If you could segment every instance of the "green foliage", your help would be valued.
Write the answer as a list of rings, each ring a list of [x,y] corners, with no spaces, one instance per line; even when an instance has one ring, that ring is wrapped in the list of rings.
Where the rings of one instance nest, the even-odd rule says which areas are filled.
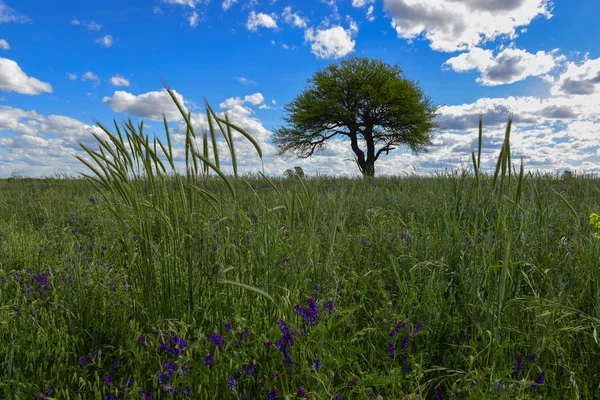
[[[404,77],[401,69],[378,60],[358,57],[351,57],[316,72],[309,81],[309,86],[285,108],[288,114],[285,120],[289,126],[276,129],[274,139],[281,154],[290,153],[303,158],[310,157],[330,140],[337,137],[349,141],[360,171],[366,176],[374,176],[376,162],[381,155],[402,146],[408,146],[415,154],[424,151],[431,142],[431,132],[438,127],[435,118],[437,109],[416,83]]]

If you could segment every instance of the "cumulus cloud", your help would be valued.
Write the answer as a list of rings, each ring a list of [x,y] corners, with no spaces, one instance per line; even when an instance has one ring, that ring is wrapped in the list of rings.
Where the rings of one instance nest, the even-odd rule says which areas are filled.
[[[43,82],[35,78],[27,76],[26,74],[15,61],[4,58],[0,58],[0,90],[11,92],[15,92],[28,95],[37,95],[43,93],[43,92],[52,93],[53,89],[50,83]]]
[[[299,28],[306,28],[307,24],[307,20],[300,15],[300,14],[296,12],[292,12],[292,6],[288,6],[283,9],[282,17],[286,23]]]
[[[373,3],[376,1],[374,0],[352,0],[352,6],[355,7],[363,7],[369,3]]]
[[[375,18],[373,14],[374,10],[374,6],[372,4],[370,7],[369,5],[366,15],[366,17],[369,22],[371,22],[375,20]]]
[[[79,77],[77,75],[69,72],[67,72],[67,76],[69,80],[75,80]]]
[[[567,68],[559,77],[552,90],[555,94],[578,95],[589,95],[600,92],[600,62],[600,58],[596,59],[586,59],[579,65],[573,62],[567,63]]]
[[[485,50],[477,47],[471,49],[469,52],[463,53],[446,61],[443,66],[451,69],[456,72],[462,72],[474,70],[478,70],[481,74],[477,81],[487,86],[494,86],[512,83],[523,80],[531,76],[541,76],[546,74],[556,67],[560,62],[564,60],[564,56],[557,55],[557,50],[547,53],[543,50],[533,54],[521,49],[507,48],[503,50],[494,56],[493,50]]]
[[[81,78],[82,81],[90,80],[95,81],[99,81],[99,77],[97,75],[90,71],[88,71],[83,74]],[[71,75],[69,75],[69,78],[71,78]]]
[[[28,17],[21,15],[13,9],[7,5],[4,1],[0,0],[0,23],[28,23],[32,21]]]
[[[489,40],[502,36],[515,37],[517,29],[529,25],[533,19],[539,16],[551,18],[551,3],[547,0],[384,0],[384,8],[392,21],[392,25],[399,37],[409,40],[424,38],[429,41],[432,49],[440,51],[450,52],[469,49]]]
[[[311,43],[311,52],[319,58],[326,59],[334,59],[342,57],[354,51],[355,42],[352,38],[352,30],[346,30],[340,26],[336,26],[326,29],[317,29],[309,28],[305,31],[304,40]]]
[[[277,18],[275,14],[270,15],[259,12],[258,14],[253,11],[251,11],[248,17],[246,25],[247,29],[251,31],[257,31],[258,27],[263,27],[273,29],[277,28],[276,18]]]
[[[96,40],[96,43],[100,43],[103,46],[107,48],[110,48],[113,44],[114,43],[112,35],[104,35]]]
[[[178,121],[182,119],[181,115],[167,91],[163,90],[150,92],[139,95],[135,95],[125,91],[115,91],[113,96],[103,98],[103,103],[109,106],[113,111],[126,113],[136,117],[145,118],[159,121],[163,120],[163,112],[169,122]],[[175,92],[177,98],[180,104],[184,104],[183,96]]]
[[[232,97],[227,99],[220,104],[220,109],[232,109],[238,106],[248,103],[252,105],[258,105],[264,103],[264,96],[259,92],[250,95],[246,95],[244,98],[236,97]]]
[[[123,87],[123,86],[127,87],[130,86],[130,82],[127,79],[120,75],[116,75],[112,77],[111,76],[110,83],[114,86]]]
[[[2,39],[0,39],[0,49],[9,50],[11,48],[9,44],[6,40]]]
[[[197,26],[199,22],[199,17],[197,12],[195,10],[190,16],[188,19],[189,25],[192,28]]]
[[[234,4],[237,3],[237,0],[224,0],[222,4],[222,8],[225,12],[226,11]]]

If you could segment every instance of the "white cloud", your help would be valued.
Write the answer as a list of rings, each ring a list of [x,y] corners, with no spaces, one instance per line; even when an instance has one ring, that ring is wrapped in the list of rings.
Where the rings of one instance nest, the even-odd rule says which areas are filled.
[[[163,119],[163,112],[166,116],[168,121],[178,121],[182,119],[181,115],[167,91],[163,90],[150,92],[143,94],[137,96],[128,92],[122,91],[117,91],[110,97],[104,97],[102,101],[114,111],[119,112],[123,112],[137,117],[160,121]],[[184,104],[184,98],[175,91],[176,96],[181,104]]]
[[[544,51],[539,51],[533,54],[521,49],[507,48],[503,50],[494,56],[493,50],[485,50],[477,47],[471,49],[469,52],[463,53],[446,61],[443,66],[450,68],[456,72],[462,72],[474,70],[478,70],[482,75],[476,80],[486,86],[493,86],[512,83],[523,80],[531,76],[541,76],[546,74],[555,68],[558,64],[564,60],[564,56],[558,56],[556,50],[548,53]]]
[[[102,29],[102,25],[97,23],[94,21],[89,21],[86,26],[91,31],[99,31]]]
[[[304,18],[298,13],[294,13],[293,14],[291,5],[284,8],[284,9],[282,16],[285,22],[296,27],[303,28],[307,26],[308,21]]]
[[[188,19],[189,23],[189,26],[192,27],[192,28],[197,26],[199,22],[199,17],[197,12],[195,10],[190,16]]]
[[[373,14],[374,10],[374,6],[373,5],[369,6],[366,15],[367,20],[371,22],[375,20],[375,18]]]
[[[192,8],[195,8],[196,4],[200,3],[202,1],[200,0],[161,0],[162,2],[163,3],[181,5],[188,6]]]
[[[352,31],[343,29],[341,26],[335,26],[328,29],[316,29],[310,28],[305,31],[305,35],[304,37],[307,42],[311,42],[311,52],[319,58],[328,59],[333,59],[342,57],[354,51],[355,42],[352,38]]]
[[[586,59],[579,65],[573,62],[569,62],[565,71],[559,77],[555,85],[553,86],[552,91],[555,94],[580,95],[589,95],[600,92],[600,58],[596,59]]]
[[[450,52],[470,49],[482,43],[500,36],[514,37],[517,29],[529,25],[533,19],[539,16],[551,17],[551,3],[547,0],[384,0],[384,8],[392,20],[392,24],[399,37],[410,40],[421,38],[428,40],[432,49],[440,51]]]
[[[352,0],[352,6],[355,7],[364,7],[366,4],[375,2],[375,0]]]
[[[0,39],[0,49],[9,50],[11,48],[9,44],[6,40],[2,39]]]
[[[87,71],[89,72],[84,73],[81,78],[82,81],[90,80],[95,81],[99,81],[99,79],[97,75],[90,71]],[[71,76],[68,77],[71,79]]]
[[[163,14],[163,10],[160,7],[156,6],[153,9],[153,13],[156,14]]]
[[[72,24],[77,26],[81,25],[81,21],[77,19],[73,19],[71,22]]]
[[[123,86],[127,87],[130,86],[130,82],[127,79],[120,75],[116,75],[112,77],[111,76],[110,83],[114,86],[123,87]]]
[[[251,84],[253,85],[257,84],[252,80],[248,79],[244,77],[240,77],[236,78],[239,82],[245,85]]]
[[[69,80],[75,80],[79,77],[77,75],[69,72],[67,72],[67,76]]]
[[[15,61],[4,58],[0,58],[0,90],[11,92],[15,92],[28,95],[37,95],[44,92],[52,93],[53,89],[50,83],[43,82],[35,78],[27,76]]]
[[[227,11],[233,4],[237,3],[238,0],[224,0],[222,4],[222,9],[225,11]]]
[[[247,103],[254,105],[258,105],[264,103],[264,96],[259,92],[250,95],[246,95],[243,99],[239,97],[235,97],[229,98],[219,104],[221,109],[232,109]]]
[[[10,22],[19,23],[28,23],[32,21],[29,18],[18,13],[13,9],[5,4],[4,1],[0,0],[0,24],[5,23],[12,23]]]
[[[350,31],[355,35],[358,33],[359,27],[358,29],[358,24],[355,22],[353,18],[348,15],[346,17],[347,23],[348,21]]]
[[[112,35],[106,35],[101,37],[96,40],[96,43],[100,43],[102,45],[107,48],[110,48],[113,44],[113,39]]]
[[[257,31],[257,28],[261,26],[267,28],[273,29],[277,28],[276,17],[274,14],[270,15],[262,13],[256,13],[252,10],[248,17],[246,25],[247,29],[251,31]]]

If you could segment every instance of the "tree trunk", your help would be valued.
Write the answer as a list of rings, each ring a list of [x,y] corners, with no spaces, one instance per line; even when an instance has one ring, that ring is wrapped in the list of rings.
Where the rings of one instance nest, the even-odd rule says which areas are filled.
[[[373,178],[375,175],[375,166],[374,162],[370,162],[368,160],[365,164],[363,171],[363,176],[365,179],[369,178]]]

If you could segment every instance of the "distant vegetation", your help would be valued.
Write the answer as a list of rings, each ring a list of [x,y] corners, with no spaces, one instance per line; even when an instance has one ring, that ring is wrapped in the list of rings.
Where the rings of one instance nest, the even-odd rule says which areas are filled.
[[[221,399],[515,398],[596,398],[600,383],[598,331],[600,324],[600,241],[594,238],[599,218],[589,219],[600,199],[598,179],[582,176],[536,176],[510,168],[510,124],[494,176],[479,172],[480,156],[473,152],[473,168],[430,177],[380,178],[362,180],[331,178],[294,179],[243,178],[224,175],[216,152],[215,127],[219,126],[233,155],[233,133],[240,129],[206,105],[211,131],[197,135],[187,118],[186,171],[177,175],[168,131],[166,143],[146,137],[142,125],[125,124],[99,140],[100,150],[87,149],[88,178],[79,180],[0,180],[0,397],[11,399],[169,399],[174,398]],[[194,147],[196,137],[204,148]]]

